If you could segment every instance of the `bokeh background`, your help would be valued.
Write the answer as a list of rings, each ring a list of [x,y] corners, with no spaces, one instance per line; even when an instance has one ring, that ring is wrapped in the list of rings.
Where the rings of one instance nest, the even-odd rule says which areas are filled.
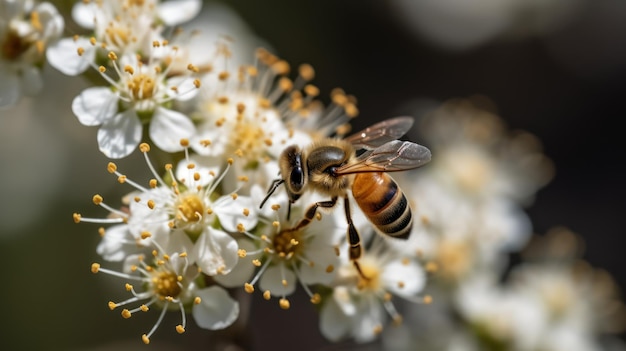
[[[585,259],[595,266],[608,270],[622,287],[626,287],[626,224],[626,178],[622,123],[626,88],[626,2],[619,0],[384,0],[377,1],[337,0],[234,0],[230,1],[206,1],[206,7],[228,5],[258,38],[264,39],[274,52],[294,65],[310,62],[316,69],[315,83],[326,96],[336,86],[357,97],[361,115],[353,122],[356,129],[395,115],[419,115],[423,107],[450,99],[481,95],[490,99],[511,129],[524,129],[540,138],[557,171],[554,180],[539,192],[533,205],[527,209],[537,234],[562,224],[582,236],[586,244]],[[138,338],[154,321],[154,315],[126,320],[106,308],[106,301],[124,296],[122,282],[100,275],[95,277],[88,271],[99,239],[94,226],[73,224],[72,212],[95,217],[104,215],[90,200],[96,192],[115,203],[129,188],[120,185],[105,171],[108,160],[97,151],[96,128],[82,127],[71,113],[70,102],[86,84],[44,67],[48,80],[45,93],[41,97],[24,99],[13,109],[0,111],[0,265],[4,271],[0,296],[3,307],[0,341],[1,349],[84,350],[133,349],[143,347]],[[305,306],[283,314],[276,305],[254,300],[254,345],[268,346],[260,349],[289,350],[297,343],[300,350],[340,350],[351,345],[328,345],[319,334],[314,310],[303,298],[292,303]],[[166,319],[150,349],[185,349],[211,341],[202,333],[195,333],[192,325],[186,337],[176,336]],[[146,175],[143,162],[136,153],[118,163],[119,167],[137,180]],[[55,1],[59,9],[68,9],[74,1]],[[68,31],[75,30],[67,16]]]

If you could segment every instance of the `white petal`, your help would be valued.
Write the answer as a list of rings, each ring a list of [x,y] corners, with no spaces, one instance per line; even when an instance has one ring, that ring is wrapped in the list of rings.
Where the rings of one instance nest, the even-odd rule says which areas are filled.
[[[196,242],[191,257],[206,275],[213,276],[219,274],[228,274],[238,262],[238,245],[235,239],[225,232],[209,227],[202,233]]]
[[[348,334],[348,329],[351,324],[351,319],[342,312],[334,299],[328,299],[324,304],[320,312],[320,319],[319,321],[321,333],[330,341],[338,341]]]
[[[375,331],[378,327],[383,326],[386,314],[382,304],[377,299],[377,297],[370,296],[368,300],[368,298],[361,300],[359,304],[360,318],[356,318],[352,321],[356,324],[353,325],[352,333],[356,341],[360,343],[368,342],[373,340],[379,335]]]
[[[16,74],[7,70],[0,69],[0,108],[9,107],[15,105],[21,96],[21,91],[20,82]]]
[[[201,11],[202,2],[198,0],[180,0],[176,1],[165,1],[158,6],[158,14],[165,24],[169,26],[177,25],[188,21],[196,16]]]
[[[249,196],[239,196],[235,199],[228,195],[218,198],[213,207],[214,210],[219,219],[223,229],[230,232],[236,232],[238,224],[242,224],[245,229],[249,230],[255,227],[258,221],[256,213],[256,205]],[[243,214],[244,209],[248,209],[249,213],[247,216]]]
[[[246,257],[240,258],[234,268],[228,274],[212,276],[214,280],[223,286],[229,288],[236,287],[240,287],[244,285],[244,283],[249,282],[255,270],[255,266],[251,263],[254,258],[252,255],[247,255]],[[237,240],[239,248],[249,252],[257,249],[254,244],[254,243],[247,239]]]
[[[164,108],[159,107],[155,109],[149,128],[150,137],[153,143],[162,150],[168,152],[176,152],[184,150],[180,143],[181,139],[190,139],[195,131],[195,127],[189,118],[182,113]]]
[[[103,257],[106,261],[123,261],[131,252],[135,254],[138,250],[138,246],[134,242],[134,238],[130,232],[127,225],[116,225],[107,229],[96,249],[97,253]]]
[[[383,285],[391,292],[396,295],[408,297],[413,296],[421,291],[424,287],[426,283],[426,275],[422,267],[415,261],[403,262],[400,260],[396,260],[387,264],[382,274]]]
[[[212,330],[217,330],[225,328],[232,324],[237,319],[239,312],[239,306],[238,302],[231,298],[223,288],[216,286],[211,287],[199,290],[196,295],[201,298],[201,303],[193,305],[192,312],[194,319],[197,325],[202,328]]]
[[[295,291],[297,279],[293,271],[292,271],[281,264],[277,264],[268,268],[263,274],[259,282],[259,286],[262,291],[269,290],[273,296],[286,296],[291,294]],[[282,284],[285,280],[286,285]]]
[[[190,156],[189,160],[185,159],[181,160],[177,165],[175,174],[177,179],[184,181],[185,186],[190,187],[199,185],[202,186],[206,186],[218,177],[220,171],[223,158],[219,157],[198,157]],[[196,172],[200,174],[200,179],[194,182],[193,175]],[[188,167],[189,164],[193,164],[194,167],[191,171]],[[217,175],[215,176],[210,176],[211,172]]]
[[[93,29],[95,26],[95,14],[99,11],[98,6],[95,2],[87,2],[79,1],[74,4],[72,11],[72,19],[79,25],[84,28],[89,29]]]
[[[187,101],[192,99],[198,95],[199,90],[194,83],[194,79],[189,77],[179,76],[175,76],[167,80],[167,88],[168,94],[174,95],[177,101]],[[176,87],[175,90],[171,88]]]
[[[40,70],[36,67],[32,66],[27,66],[22,69],[22,91],[25,96],[34,96],[38,94],[42,90],[43,86],[43,81]]]
[[[108,87],[92,87],[86,89],[73,99],[72,106],[72,110],[81,124],[88,126],[100,125],[114,116],[117,111],[117,104],[118,98]]]
[[[306,258],[314,263],[313,266],[306,264],[301,265],[300,270],[300,279],[303,284],[311,285],[312,284],[322,284],[329,285],[336,275],[337,269],[336,269],[340,264],[339,258],[336,254],[334,248],[329,246],[325,248],[320,248],[313,251],[307,250]],[[330,273],[326,270],[330,266],[335,268]]]
[[[104,123],[98,131],[97,136],[100,151],[110,158],[116,159],[126,157],[135,150],[141,139],[142,129],[139,119],[133,110],[128,110],[123,113],[118,114],[108,121]]]
[[[47,48],[46,53],[46,57],[49,63],[55,68],[64,74],[74,76],[82,73],[90,67],[90,62],[95,61],[96,48],[89,43],[88,39],[82,37],[75,41],[73,38],[64,38],[56,42]],[[78,55],[77,50],[81,46],[84,50],[83,55]]]

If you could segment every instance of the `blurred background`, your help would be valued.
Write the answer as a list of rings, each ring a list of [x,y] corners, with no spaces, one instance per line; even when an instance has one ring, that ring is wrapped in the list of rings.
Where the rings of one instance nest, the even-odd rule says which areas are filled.
[[[621,121],[626,90],[626,2],[619,0],[433,0],[340,1],[236,0],[205,2],[206,8],[228,6],[240,19],[250,33],[265,41],[272,51],[295,66],[301,63],[312,63],[317,73],[314,81],[325,98],[336,86],[357,97],[361,116],[353,121],[356,129],[395,115],[418,115],[424,106],[479,94],[490,99],[510,129],[523,129],[537,136],[556,167],[555,179],[539,192],[534,203],[527,210],[537,234],[556,226],[564,224],[586,240],[585,260],[610,272],[622,288],[626,286],[625,226],[623,220],[626,208],[626,190]],[[130,189],[120,185],[106,171],[107,159],[97,150],[96,129],[81,126],[71,112],[71,100],[87,85],[79,80],[66,77],[47,66],[45,72],[47,83],[45,95],[35,99],[24,98],[17,107],[0,111],[0,264],[5,270],[2,292],[4,327],[0,329],[0,344],[13,349],[105,350],[123,347],[143,347],[138,338],[154,321],[154,315],[127,321],[106,308],[106,301],[125,296],[120,282],[101,275],[94,277],[89,271],[99,238],[95,226],[73,224],[72,212],[96,218],[104,213],[90,202],[95,192],[114,203]],[[319,334],[313,310],[302,297],[300,304],[306,306],[294,332],[292,317],[259,324],[253,336],[260,345],[276,345],[271,349],[289,349],[290,342],[310,338],[304,349],[342,350],[342,345],[329,346]],[[154,338],[152,349],[185,349],[205,336],[177,337],[166,321]],[[136,179],[145,175],[145,165],[136,153],[118,163],[119,168]],[[280,316],[274,304],[255,304],[253,314]],[[59,1],[54,4],[67,13],[73,1]],[[76,28],[66,16],[68,30]]]

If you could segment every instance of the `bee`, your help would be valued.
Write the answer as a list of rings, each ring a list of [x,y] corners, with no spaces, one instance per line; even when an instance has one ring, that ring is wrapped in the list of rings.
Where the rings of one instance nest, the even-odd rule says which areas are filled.
[[[261,208],[278,187],[284,184],[289,200],[289,216],[291,204],[296,202],[306,191],[315,191],[331,198],[327,201],[314,202],[305,212],[304,217],[288,231],[297,231],[308,225],[315,218],[318,208],[334,208],[339,197],[343,197],[345,216],[348,224],[347,235],[349,246],[349,257],[363,277],[358,261],[362,254],[360,236],[353,223],[350,210],[349,191],[359,207],[378,232],[393,238],[406,239],[410,236],[413,221],[410,207],[407,199],[398,185],[387,173],[408,170],[420,167],[429,162],[431,158],[431,151],[424,146],[411,142],[398,140],[412,127],[414,120],[410,117],[397,117],[382,121],[343,139],[328,138],[315,142],[303,149],[295,145],[287,147],[279,157],[279,178],[274,180],[260,206]]]

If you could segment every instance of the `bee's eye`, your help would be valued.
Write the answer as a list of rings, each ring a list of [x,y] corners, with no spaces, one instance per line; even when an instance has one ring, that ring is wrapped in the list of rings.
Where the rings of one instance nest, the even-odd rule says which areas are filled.
[[[294,167],[291,172],[289,180],[291,186],[295,192],[297,192],[301,190],[304,184],[304,178],[303,171],[301,167]]]

